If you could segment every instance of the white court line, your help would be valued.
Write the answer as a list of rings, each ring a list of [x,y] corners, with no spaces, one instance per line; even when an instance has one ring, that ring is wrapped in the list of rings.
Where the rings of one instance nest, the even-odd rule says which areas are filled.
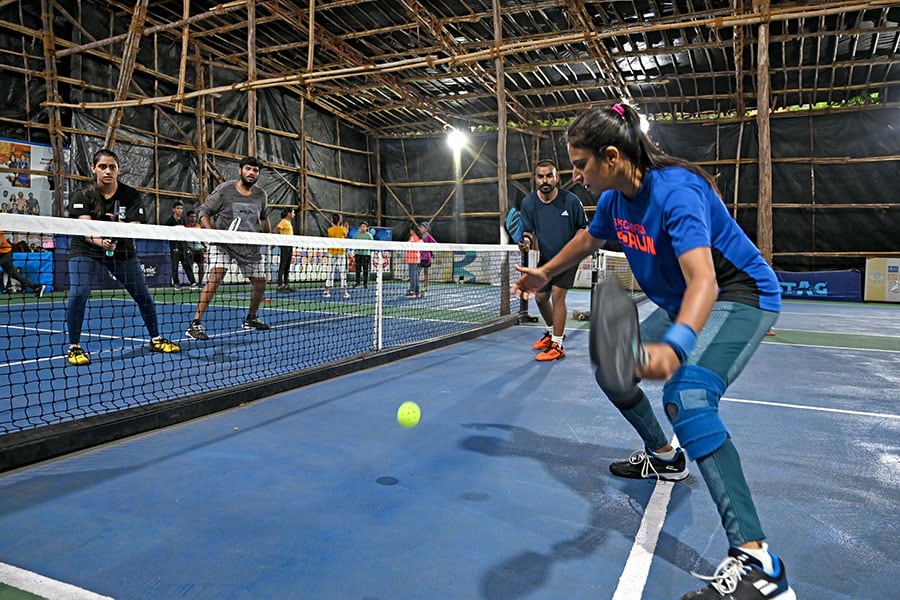
[[[658,480],[644,513],[630,553],[613,596],[611,600],[641,600],[660,532],[666,517],[668,503],[675,483]],[[675,448],[679,445],[677,436],[673,436],[670,442]]]
[[[630,553],[624,567],[612,600],[640,600],[646,583],[660,532],[666,517],[668,504],[674,484],[671,482],[657,481],[643,516]],[[751,404],[784,408],[870,417],[875,418],[900,419],[900,415],[792,404],[723,397],[722,401],[745,404]],[[677,446],[677,438],[671,442]]]
[[[805,405],[742,399],[722,397],[721,401],[748,404],[752,404],[804,410],[854,415],[877,418],[900,419],[900,415],[841,409]]]
[[[660,532],[666,516],[667,507],[674,484],[672,482],[658,481],[646,508],[632,548],[620,578],[612,600],[640,600],[646,583]]]
[[[69,584],[51,579],[4,563],[0,563],[0,582],[41,597],[57,600],[114,600],[110,597],[97,594]]]

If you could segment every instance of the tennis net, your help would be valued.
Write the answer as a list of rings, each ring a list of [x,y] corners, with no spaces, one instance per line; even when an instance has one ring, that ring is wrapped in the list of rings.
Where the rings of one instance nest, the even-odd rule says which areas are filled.
[[[56,435],[61,426],[107,425],[114,420],[124,435],[189,418],[331,376],[516,323],[508,286],[522,255],[515,246],[433,244],[310,237],[102,222],[48,217],[3,215],[0,225],[14,246],[14,263],[34,284],[43,286],[41,294],[23,284],[7,286],[0,297],[0,325],[3,329],[0,369],[0,450],[20,433],[31,444],[45,429]],[[239,265],[220,252],[259,254],[258,271],[249,275],[265,281],[265,290],[255,290]],[[90,293],[81,316],[75,289],[88,284]],[[209,277],[225,269],[221,284],[210,298]],[[209,300],[196,328],[194,319],[203,296]],[[129,246],[135,249],[133,265],[142,277],[126,266]],[[72,357],[70,343],[78,342],[85,358]],[[116,249],[107,257],[103,240],[116,240]],[[147,283],[148,298],[141,301],[140,277]],[[286,279],[278,272],[286,255]],[[170,343],[151,343],[153,333]],[[429,268],[422,267],[427,254],[432,255]],[[362,274],[364,263],[369,263],[368,278]],[[127,419],[145,421],[125,427]]]

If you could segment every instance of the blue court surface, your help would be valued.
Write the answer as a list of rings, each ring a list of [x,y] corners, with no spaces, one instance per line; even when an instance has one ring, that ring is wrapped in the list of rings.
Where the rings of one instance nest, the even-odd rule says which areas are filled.
[[[541,330],[525,325],[309,386],[197,420],[0,475],[0,579],[16,587],[61,585],[54,597],[140,599],[563,599],[670,600],[702,585],[691,573],[711,574],[728,549],[717,514],[698,473],[677,484],[613,479],[606,465],[637,450],[640,441],[596,387],[588,358],[587,323],[570,321],[565,360],[547,365],[534,361],[531,347]],[[723,399],[722,412],[739,450],[772,550],[784,557],[792,585],[801,599],[896,599],[900,571],[894,546],[900,524],[900,347],[900,308],[883,305],[788,302],[776,328]],[[419,425],[406,430],[395,421],[396,408],[406,399],[419,402],[423,415]],[[645,384],[659,411],[660,384]],[[586,297],[573,291],[569,310]]]

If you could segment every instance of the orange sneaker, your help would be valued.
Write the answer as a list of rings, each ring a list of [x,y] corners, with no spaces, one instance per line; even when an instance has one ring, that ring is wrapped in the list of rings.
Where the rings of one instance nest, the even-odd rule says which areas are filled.
[[[549,349],[552,341],[552,337],[550,333],[545,332],[542,338],[533,344],[533,350],[545,350]],[[563,340],[566,340],[566,335],[564,333]]]
[[[538,350],[544,350],[548,349],[552,341],[552,337],[549,332],[545,332],[541,339],[533,344],[533,349]]]
[[[551,341],[549,348],[535,356],[535,360],[545,362],[549,361],[562,360],[566,356],[562,346],[556,343]]]

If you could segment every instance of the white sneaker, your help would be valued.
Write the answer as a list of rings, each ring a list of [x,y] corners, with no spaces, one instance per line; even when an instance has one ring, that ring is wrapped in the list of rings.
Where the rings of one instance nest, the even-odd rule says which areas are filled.
[[[329,291],[325,291],[323,294],[323,297],[330,297],[331,295]]]
[[[343,296],[345,299],[349,299],[350,297],[350,296],[349,292],[345,290]]]

